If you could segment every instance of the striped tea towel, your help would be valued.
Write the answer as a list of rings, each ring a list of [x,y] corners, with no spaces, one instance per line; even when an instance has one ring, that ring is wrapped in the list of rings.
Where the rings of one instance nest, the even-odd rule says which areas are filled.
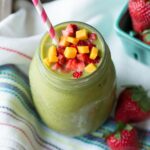
[[[112,118],[109,118],[102,127],[97,130],[97,131],[87,135],[73,138],[61,135],[47,128],[41,120],[36,111],[33,104],[31,96],[29,84],[28,79],[18,68],[13,65],[4,65],[0,67],[0,150],[59,150],[108,150],[104,138],[102,138],[103,133],[109,131],[114,131],[115,127],[115,123]],[[138,129],[139,137],[140,138],[141,150],[150,150],[150,131]]]

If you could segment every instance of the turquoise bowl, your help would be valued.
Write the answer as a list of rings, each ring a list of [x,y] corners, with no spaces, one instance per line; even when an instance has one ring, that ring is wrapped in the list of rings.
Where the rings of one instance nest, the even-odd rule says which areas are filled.
[[[123,44],[128,55],[137,60],[145,64],[150,66],[150,45],[148,45],[144,43],[138,39],[130,35],[129,33],[132,29],[131,20],[128,9],[128,4],[126,4],[124,8],[122,10],[117,19],[115,23],[115,30],[120,37]]]

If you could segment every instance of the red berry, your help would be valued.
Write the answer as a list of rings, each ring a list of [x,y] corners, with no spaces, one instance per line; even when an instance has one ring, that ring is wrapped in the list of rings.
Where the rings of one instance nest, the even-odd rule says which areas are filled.
[[[65,47],[66,46],[58,46],[57,48],[57,52],[60,54],[64,55]]]
[[[126,123],[130,123],[139,122],[147,119],[150,118],[150,99],[147,94],[145,90],[140,86],[139,87],[133,86],[134,87],[129,87],[125,89],[120,93],[118,102],[115,113],[115,117],[116,121],[121,121]]]
[[[97,37],[96,33],[89,33],[88,35],[88,39],[92,42],[97,39]]]
[[[58,56],[58,60],[59,64],[64,65],[66,61],[66,59],[64,55],[60,54]]]
[[[73,24],[68,24],[65,30],[62,30],[63,37],[64,36],[74,36],[76,31],[77,31],[78,28],[77,25]]]
[[[82,62],[88,63],[89,59],[89,58],[88,54],[77,54],[77,59]]]
[[[77,70],[79,72],[83,71],[85,67],[85,64],[83,62],[79,62],[77,65],[76,71]]]
[[[61,64],[59,64],[58,62],[54,64],[51,69],[55,71],[62,68]]]
[[[139,33],[146,29],[149,29],[150,27],[150,1],[148,0],[129,0],[129,6],[128,4],[129,10],[129,11],[131,18],[134,31],[138,32]]]
[[[77,72],[77,71],[73,73],[73,77],[76,78],[80,78],[82,76],[82,72]]]
[[[76,71],[78,63],[76,59],[69,59],[66,63],[65,68],[66,70],[71,71]]]
[[[114,133],[108,136],[107,139],[107,144],[110,148],[112,150],[139,150],[139,142],[137,133],[136,129],[132,128],[128,129],[122,129],[121,131],[117,131],[116,134]]]
[[[78,46],[87,46],[87,42],[83,40],[80,40],[77,45]]]
[[[89,40],[86,41],[87,45],[87,47],[88,45],[90,50],[93,48],[91,47],[96,47],[96,45],[94,44]]]

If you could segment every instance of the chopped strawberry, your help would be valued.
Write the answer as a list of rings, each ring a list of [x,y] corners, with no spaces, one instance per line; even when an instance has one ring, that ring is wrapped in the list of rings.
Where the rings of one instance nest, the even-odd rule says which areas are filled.
[[[84,64],[88,64],[89,63],[89,59],[90,59],[88,54],[77,54],[77,59],[80,61],[86,63]]]
[[[73,24],[68,24],[65,30],[62,30],[63,37],[64,36],[74,36],[76,31],[77,31],[78,28],[77,25]]]
[[[95,43],[94,45],[90,40],[87,40],[86,42],[89,47],[90,51],[92,48],[92,47],[96,47]]]
[[[73,73],[73,77],[76,78],[80,78],[82,76],[82,72],[77,72],[77,71]]]
[[[71,71],[75,71],[77,69],[77,65],[78,63],[76,59],[69,59],[66,63],[65,69]]]
[[[84,62],[79,62],[77,65],[77,71],[79,71],[79,72],[84,70],[85,66]]]
[[[59,54],[64,54],[65,46],[58,46],[57,51]]]
[[[98,55],[95,60],[93,60],[94,65],[95,64],[98,64],[100,61],[100,57]]]
[[[70,27],[73,28],[73,29],[75,33],[78,29],[78,26],[75,24],[70,24]]]
[[[87,46],[87,42],[83,40],[80,40],[77,45],[80,46]]]
[[[77,45],[70,45],[70,47],[73,47],[77,49]]]
[[[56,71],[57,70],[62,68],[61,63],[60,65],[58,61],[57,63],[56,63],[52,66],[52,70]]]
[[[66,59],[63,54],[59,54],[58,56],[58,60],[59,64],[64,65],[66,61]]]
[[[97,37],[96,33],[89,33],[88,36],[89,40],[92,42],[97,39]]]

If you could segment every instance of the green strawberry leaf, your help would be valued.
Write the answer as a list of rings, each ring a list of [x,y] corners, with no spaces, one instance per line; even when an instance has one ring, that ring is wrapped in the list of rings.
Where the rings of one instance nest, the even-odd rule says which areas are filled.
[[[137,86],[139,87],[133,87],[131,88],[132,96],[131,95],[132,100],[137,102],[138,106],[145,112],[150,111],[150,96],[149,98],[146,90],[145,92],[145,89],[141,86]]]
[[[144,98],[143,96],[143,102],[142,100],[138,103],[141,107],[142,110],[146,112],[150,111],[150,97],[149,99],[146,95]],[[144,99],[145,99],[145,100],[144,101]]]
[[[119,140],[121,139],[121,135],[120,132],[116,132],[118,133],[115,133],[114,137]]]
[[[133,128],[131,125],[127,124],[125,127],[126,130],[131,131]]]
[[[125,128],[126,124],[125,126],[125,123],[124,123],[120,121],[117,123],[116,132],[120,131]]]
[[[150,29],[146,30],[145,29],[142,33],[142,34],[144,38],[145,43],[146,42],[150,42]]]

